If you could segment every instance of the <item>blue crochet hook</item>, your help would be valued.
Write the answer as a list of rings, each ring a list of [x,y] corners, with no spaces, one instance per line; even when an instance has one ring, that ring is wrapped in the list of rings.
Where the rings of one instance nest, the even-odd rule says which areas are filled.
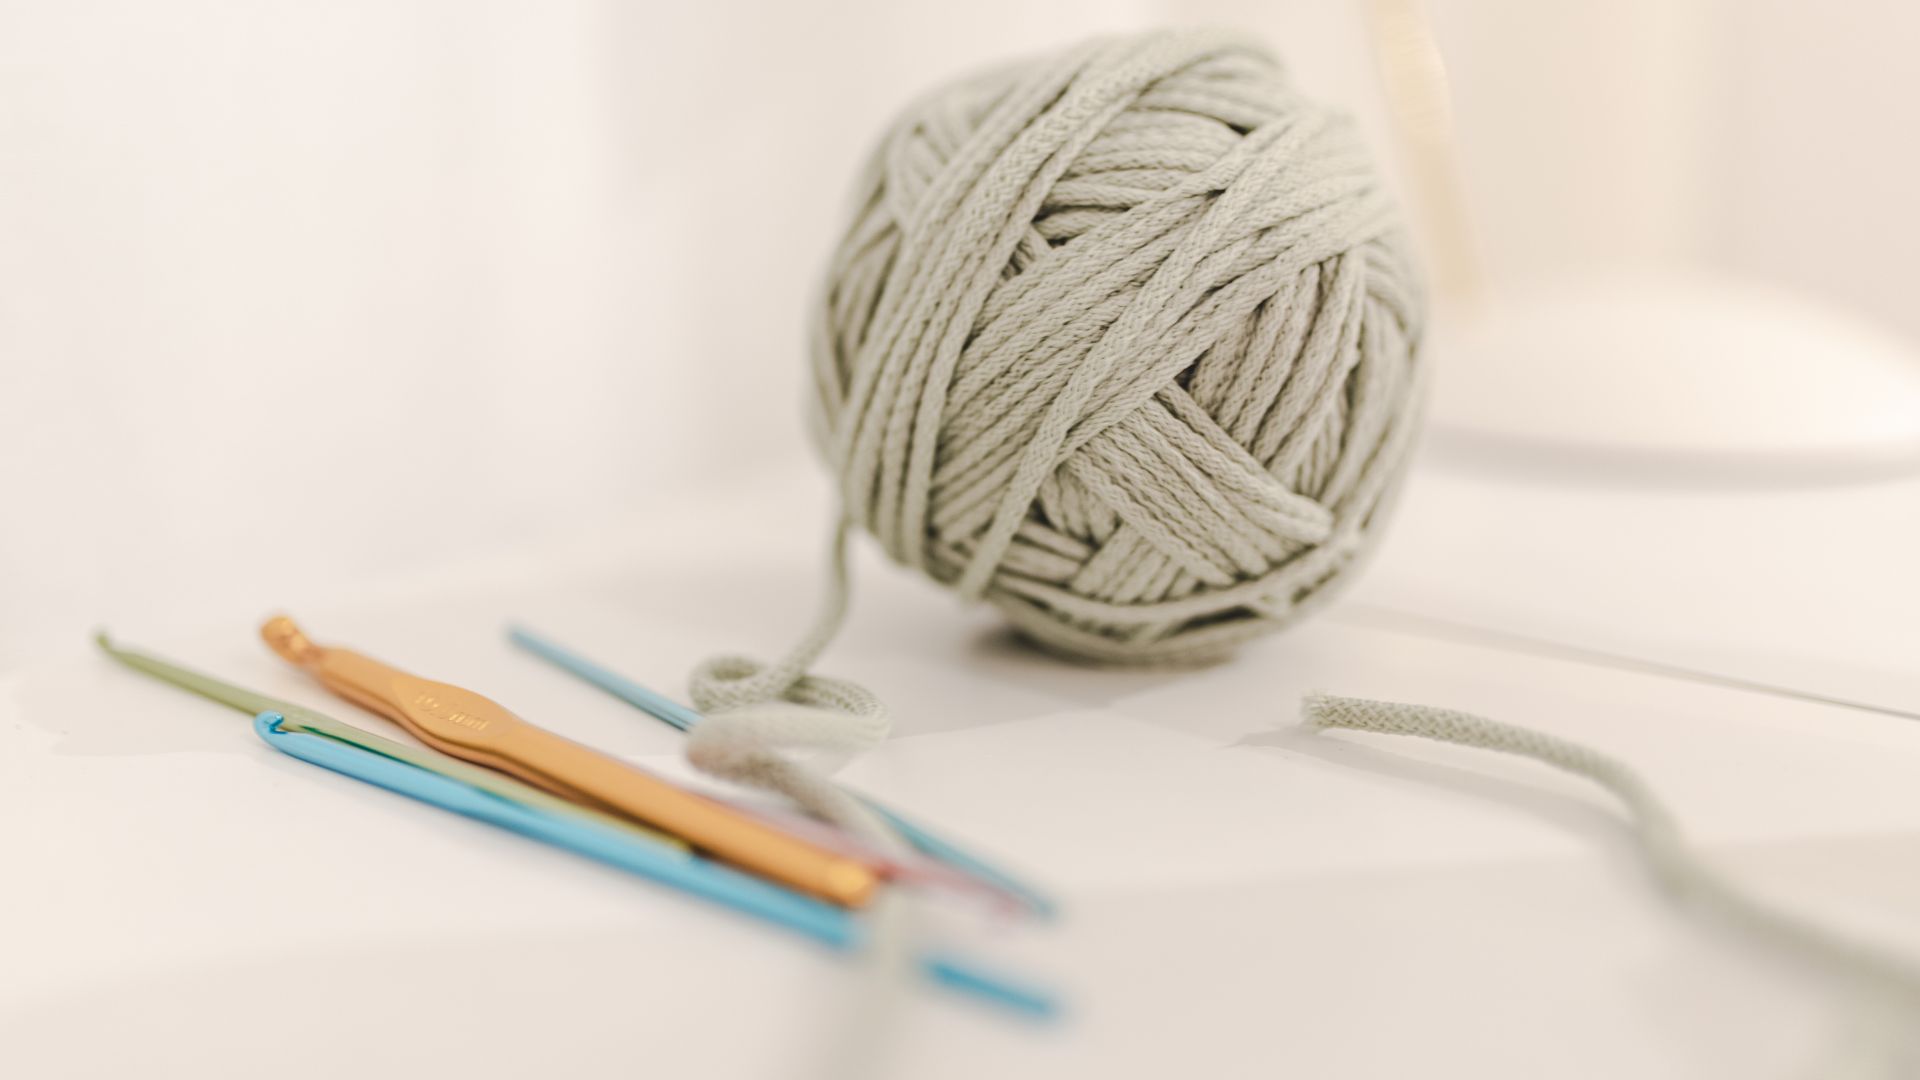
[[[507,632],[511,643],[685,733],[702,720],[700,713],[520,626],[510,625]],[[854,794],[918,851],[966,873],[1021,902],[1033,915],[1048,919],[1057,914],[1057,904],[1044,893],[864,795]]]
[[[556,815],[508,800],[441,775],[314,732],[285,730],[286,716],[265,711],[254,718],[254,730],[271,747],[296,758],[431,805],[473,818],[681,889],[799,933],[840,951],[855,951],[863,942],[864,928],[850,912],[689,853],[584,818]],[[937,983],[1034,1017],[1052,1016],[1057,1004],[1046,991],[1024,986],[958,957],[936,952],[918,958],[919,969]]]

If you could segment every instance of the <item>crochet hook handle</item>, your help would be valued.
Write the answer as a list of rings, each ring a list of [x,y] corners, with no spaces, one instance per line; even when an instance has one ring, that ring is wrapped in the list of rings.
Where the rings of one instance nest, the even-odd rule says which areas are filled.
[[[557,795],[657,827],[739,867],[847,907],[869,902],[879,882],[871,869],[856,860],[830,853],[610,756],[533,725],[488,698],[464,688],[420,678],[352,650],[315,644],[286,616],[266,622],[260,633],[274,651],[344,698],[393,720],[441,752],[506,772]]]

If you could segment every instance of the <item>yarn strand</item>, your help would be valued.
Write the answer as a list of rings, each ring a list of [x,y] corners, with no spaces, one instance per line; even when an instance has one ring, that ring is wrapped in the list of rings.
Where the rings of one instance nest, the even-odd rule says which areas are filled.
[[[790,755],[788,751],[811,750],[850,754],[868,750],[885,740],[891,725],[885,705],[858,683],[812,674],[808,670],[837,634],[849,604],[848,529],[844,521],[836,525],[829,547],[827,587],[816,621],[785,656],[770,665],[738,654],[714,657],[697,666],[690,679],[691,701],[707,719],[690,730],[685,755],[695,767],[720,778],[782,795],[817,816],[897,851],[901,843],[875,814],[824,775]]]
[[[738,654],[710,658],[692,672],[690,698],[705,718],[689,730],[684,753],[691,764],[709,775],[786,797],[801,808],[889,852],[904,855],[908,846],[871,808],[790,752],[813,749],[854,754],[880,744],[891,729],[888,713],[878,697],[854,682],[810,674],[809,670],[837,634],[850,603],[847,522],[837,522],[829,546],[827,588],[814,623],[784,657],[770,665]],[[846,1003],[813,1074],[825,1080],[876,1080],[889,1074],[888,1055],[907,999],[918,936],[912,898],[887,888],[876,898],[866,919],[868,939]]]
[[[1854,976],[1902,1010],[1920,1009],[1920,962],[1828,929],[1756,899],[1716,871],[1689,848],[1674,816],[1639,774],[1625,763],[1584,745],[1549,734],[1445,708],[1314,694],[1303,701],[1303,721],[1314,730],[1334,728],[1416,737],[1524,757],[1583,778],[1611,793],[1626,809],[1638,852],[1661,889],[1678,901],[1694,906],[1761,943]]]

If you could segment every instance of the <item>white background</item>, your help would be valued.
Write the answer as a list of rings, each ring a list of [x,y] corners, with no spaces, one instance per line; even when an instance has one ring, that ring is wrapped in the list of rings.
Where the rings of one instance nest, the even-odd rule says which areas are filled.
[[[1173,6],[988,2],[963,5],[50,4],[0,7],[0,820],[0,1073],[26,1077],[431,1074],[789,1076],[841,1017],[853,969],[772,934],[499,832],[381,797],[265,750],[238,717],[86,654],[90,626],[313,707],[343,708],[250,639],[259,615],[284,605],[322,635],[494,695],[570,736],[663,771],[681,768],[679,735],[509,649],[499,627],[517,617],[663,689],[710,651],[782,647],[816,599],[825,491],[799,432],[800,324],[848,173],[893,106],[930,78],[984,58],[1165,18]],[[1858,1009],[1827,979],[1681,912],[1637,870],[1612,808],[1580,783],[1486,755],[1289,727],[1309,689],[1456,705],[1590,744],[1643,770],[1710,864],[1771,901],[1914,956],[1920,903],[1920,675],[1914,551],[1920,550],[1920,477],[1719,487],[1683,476],[1597,477],[1427,453],[1360,588],[1315,620],[1204,673],[1110,672],[1058,664],[862,548],[856,613],[826,661],[896,707],[896,736],[848,770],[850,779],[1058,890],[1070,917],[1029,939],[990,943],[1073,1001],[1067,1024],[1031,1030],[915,994],[900,1039],[899,1076],[1831,1077],[1857,1041]],[[1442,2],[1438,14],[1480,238],[1502,294],[1615,265],[1693,268],[1769,282],[1920,339],[1913,285],[1917,13],[1895,4]],[[1385,130],[1357,6],[1181,4],[1181,18],[1246,23],[1275,40],[1306,85]],[[1811,387],[1830,377],[1844,334],[1773,342]],[[1460,387],[1476,355],[1435,357]]]
[[[798,414],[801,326],[816,267],[837,229],[844,183],[889,111],[929,80],[993,56],[1058,44],[1088,32],[1171,20],[1241,23],[1271,38],[1307,87],[1376,123],[1382,112],[1357,4],[1080,2],[644,4],[126,2],[0,3],[0,668],[76,648],[96,623],[155,631],[207,627],[427,574],[454,562],[684,508],[690,493],[753,487],[808,470]],[[1434,13],[1453,77],[1468,186],[1495,278],[1512,284],[1619,262],[1704,266],[1784,284],[1920,336],[1910,270],[1920,258],[1920,151],[1915,145],[1920,9],[1890,0],[1577,4],[1447,0]],[[813,529],[768,543],[814,544]]]

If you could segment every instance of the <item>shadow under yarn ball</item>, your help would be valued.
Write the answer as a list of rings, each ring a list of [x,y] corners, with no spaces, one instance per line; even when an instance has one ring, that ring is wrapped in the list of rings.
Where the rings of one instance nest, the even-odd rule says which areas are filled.
[[[817,440],[839,478],[846,519],[874,535],[892,559],[1002,609],[1029,638],[1075,656],[1120,663],[1201,662],[1294,620],[1330,594],[1372,542],[1405,461],[1418,416],[1423,301],[1413,259],[1393,205],[1349,120],[1293,91],[1277,61],[1255,42],[1223,32],[1168,31],[1090,41],[1054,55],[1007,65],[936,88],[897,117],[861,175],[853,219],[830,263],[813,342]]]

